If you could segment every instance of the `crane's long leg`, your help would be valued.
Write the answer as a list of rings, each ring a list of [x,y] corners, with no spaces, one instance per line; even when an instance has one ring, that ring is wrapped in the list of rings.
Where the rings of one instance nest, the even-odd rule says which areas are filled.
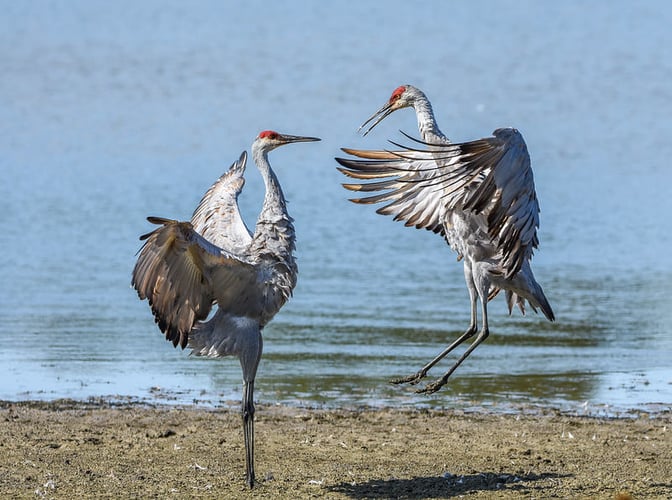
[[[482,327],[478,335],[469,347],[448,371],[439,379],[416,391],[416,392],[430,394],[435,392],[445,385],[452,374],[460,365],[489,335],[488,319],[487,310],[488,292],[490,283],[485,276],[482,276],[478,284],[478,293],[482,308]]]
[[[427,372],[449,353],[461,344],[467,339],[471,337],[476,333],[477,329],[475,325],[473,325],[457,339],[432,360],[424,366],[421,370],[414,374],[404,377],[391,380],[391,384],[396,384],[409,383],[413,385],[417,384],[422,379],[426,376]]]
[[[242,402],[242,415],[245,447],[246,453],[246,481],[251,489],[254,485],[255,480],[254,465],[254,416],[255,410],[253,400],[254,384],[254,380],[244,382]]]
[[[254,383],[263,348],[263,340],[260,327],[256,321],[247,321],[240,317],[235,320],[238,327],[243,328],[237,340],[237,346],[240,350],[239,354],[243,377],[242,416],[246,457],[246,481],[251,489],[255,483],[254,458],[254,416],[255,412],[254,401]]]
[[[401,378],[393,379],[391,383],[396,384],[409,383],[413,385],[417,384],[422,379],[426,376],[427,372],[448,354],[477,332],[477,306],[478,292],[473,280],[469,264],[465,260],[464,269],[465,278],[470,298],[471,312],[471,316],[469,328],[457,339],[445,349],[437,356],[428,363],[419,371],[414,374]]]

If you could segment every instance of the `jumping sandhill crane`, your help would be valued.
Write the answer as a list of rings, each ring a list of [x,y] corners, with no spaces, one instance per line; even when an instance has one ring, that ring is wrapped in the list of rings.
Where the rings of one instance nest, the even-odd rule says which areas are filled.
[[[268,161],[268,152],[289,143],[321,140],[317,138],[284,135],[271,131],[262,131],[252,145],[252,156],[264,180],[266,191],[262,209],[257,221],[254,233],[250,232],[240,215],[237,198],[243,187],[247,155],[245,151],[205,194],[189,222],[184,222],[149,216],[149,222],[162,226],[139,238],[145,240],[133,272],[132,283],[141,299],[147,299],[160,329],[174,346],[190,347],[194,355],[208,357],[239,356],[243,377],[242,415],[246,456],[246,481],[251,488],[254,484],[254,382],[262,351],[262,330],[290,297],[297,281],[297,267],[293,253],[295,246],[295,232],[279,182]],[[216,313],[205,322],[215,302],[218,306]]]
[[[384,215],[393,215],[395,220],[441,234],[464,262],[464,274],[471,301],[471,318],[469,327],[464,333],[418,372],[392,382],[417,384],[432,367],[458,346],[477,333],[477,300],[481,302],[482,326],[474,341],[444,375],[416,392],[433,393],[440,389],[458,367],[489,335],[487,304],[501,289],[505,290],[509,314],[515,303],[525,314],[525,300],[536,311],[538,307],[550,321],[554,321],[554,313],[532,271],[530,261],[538,242],[539,209],[527,147],[521,134],[513,128],[496,129],[491,137],[469,142],[452,144],[437,125],[430,102],[422,91],[408,84],[395,89],[388,102],[361,126],[360,130],[372,121],[364,136],[390,114],[399,109],[414,107],[421,136],[421,148],[405,147],[392,142],[400,151],[366,151],[343,148],[344,152],[361,159],[335,158],[343,166],[338,169],[348,177],[376,182],[343,185],[351,191],[383,193],[350,200],[363,204],[387,203],[376,211]]]

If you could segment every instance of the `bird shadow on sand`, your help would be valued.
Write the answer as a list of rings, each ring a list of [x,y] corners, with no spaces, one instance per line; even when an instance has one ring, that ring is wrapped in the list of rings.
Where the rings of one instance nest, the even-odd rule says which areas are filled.
[[[337,492],[356,499],[371,498],[403,498],[412,499],[435,498],[448,498],[476,491],[521,491],[543,489],[544,484],[532,484],[539,481],[543,482],[569,476],[554,473],[518,475],[503,473],[482,472],[469,475],[454,475],[427,477],[419,477],[408,479],[371,480],[361,483],[341,483],[328,488],[332,491]]]

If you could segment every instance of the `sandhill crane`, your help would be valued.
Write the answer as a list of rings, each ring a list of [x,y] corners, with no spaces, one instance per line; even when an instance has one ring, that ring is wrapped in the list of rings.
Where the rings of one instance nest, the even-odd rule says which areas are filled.
[[[293,253],[295,246],[295,232],[279,182],[268,161],[267,153],[280,146],[296,142],[318,141],[318,138],[284,135],[271,131],[262,131],[252,145],[252,156],[264,180],[266,192],[262,208],[253,234],[244,224],[236,201],[243,187],[247,155],[246,151],[206,192],[189,223],[149,216],[149,222],[162,226],[139,238],[145,240],[133,271],[132,283],[141,299],[147,299],[160,329],[174,346],[191,347],[193,355],[206,357],[239,356],[243,377],[242,412],[244,440],[246,452],[246,481],[251,488],[254,484],[254,382],[262,351],[262,330],[290,297],[297,281],[297,267]],[[219,306],[212,318],[206,321],[214,302]]]
[[[510,314],[514,304],[525,314],[525,300],[536,311],[538,307],[550,321],[554,321],[554,313],[530,267],[533,251],[538,245],[539,208],[527,148],[522,136],[516,129],[508,128],[495,130],[493,136],[469,142],[452,144],[437,125],[430,102],[422,91],[409,84],[396,88],[387,103],[364,123],[359,130],[371,123],[364,136],[393,111],[407,107],[414,107],[422,140],[416,140],[422,147],[405,147],[393,142],[399,151],[366,151],[343,148],[344,152],[360,159],[335,158],[343,166],[338,169],[348,177],[376,182],[343,184],[351,191],[383,193],[350,200],[357,203],[387,203],[376,211],[403,222],[407,225],[426,229],[442,235],[464,263],[464,273],[471,303],[471,318],[469,328],[437,356],[416,373],[392,382],[417,384],[429,370],[454,349],[477,333],[477,301],[481,303],[482,326],[473,342],[444,375],[416,392],[432,393],[440,389],[457,368],[489,335],[487,303],[503,288]]]

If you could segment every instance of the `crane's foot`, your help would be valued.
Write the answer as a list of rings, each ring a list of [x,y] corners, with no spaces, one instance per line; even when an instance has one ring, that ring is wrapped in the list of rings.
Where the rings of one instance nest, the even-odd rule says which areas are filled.
[[[443,387],[447,383],[448,377],[443,377],[438,379],[422,388],[415,391],[416,393],[431,394],[435,393]]]
[[[418,383],[425,377],[427,372],[425,370],[421,370],[414,374],[404,377],[391,380],[390,383],[397,385],[399,384],[410,383],[412,386]]]

